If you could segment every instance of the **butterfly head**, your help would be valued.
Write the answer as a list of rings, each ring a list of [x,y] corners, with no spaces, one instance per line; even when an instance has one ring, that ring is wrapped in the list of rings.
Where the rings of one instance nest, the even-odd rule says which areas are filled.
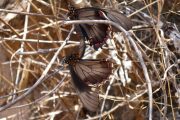
[[[72,20],[76,18],[77,14],[76,16],[75,8],[71,6],[70,5],[68,15],[71,20],[72,18]]]
[[[79,59],[77,54],[72,54],[63,58],[62,63],[63,65],[65,63],[70,65],[74,65]]]

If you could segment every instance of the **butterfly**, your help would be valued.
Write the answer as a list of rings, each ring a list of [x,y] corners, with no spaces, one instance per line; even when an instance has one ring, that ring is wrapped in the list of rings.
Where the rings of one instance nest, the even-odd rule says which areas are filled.
[[[121,26],[125,29],[128,30],[132,28],[132,24],[131,20],[119,12],[115,10],[106,9],[102,9],[93,7],[82,8],[78,9],[71,7],[70,11],[68,14],[69,18],[72,20],[109,20],[115,22]],[[76,29],[75,29],[77,33],[80,33],[83,37],[84,39],[89,41],[91,46],[93,46],[95,50],[96,50],[101,47],[102,47],[102,45],[106,43],[107,39],[110,38],[111,34],[111,31],[114,30],[115,32],[119,30],[106,24],[101,24],[87,23],[85,24],[79,24],[75,25]]]
[[[104,81],[109,77],[112,72],[112,68],[113,66],[112,62],[105,60],[84,59],[80,59],[78,55],[74,54],[72,54],[64,59],[64,62],[67,63],[69,68],[72,79],[72,84],[76,90],[85,108],[86,108],[89,110],[94,112],[98,110],[97,109],[99,105],[99,97],[98,92],[91,90],[91,88],[89,85],[97,85]]]

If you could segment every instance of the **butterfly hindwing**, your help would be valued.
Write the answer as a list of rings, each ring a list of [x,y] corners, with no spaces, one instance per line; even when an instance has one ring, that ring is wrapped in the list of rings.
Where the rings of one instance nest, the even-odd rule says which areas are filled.
[[[89,86],[83,81],[79,78],[79,77],[75,72],[72,66],[69,66],[70,72],[72,79],[72,84],[79,95],[80,98],[84,106],[84,107],[93,112],[97,111],[97,110],[99,103],[99,96],[97,92],[91,90]]]
[[[97,111],[99,104],[99,96],[97,92],[93,91],[88,91],[84,92],[81,92],[79,95],[81,100],[83,104],[88,110],[93,111]]]
[[[108,61],[102,60],[101,61],[97,60],[81,60],[81,61],[75,64],[74,66],[74,70],[76,73],[81,79],[81,80],[91,84],[97,84],[102,82],[102,81],[107,79],[108,77],[112,72],[112,63]]]

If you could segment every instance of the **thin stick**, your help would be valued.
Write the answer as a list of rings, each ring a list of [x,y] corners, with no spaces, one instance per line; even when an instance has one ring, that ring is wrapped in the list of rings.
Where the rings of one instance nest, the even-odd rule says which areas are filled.
[[[66,44],[70,37],[74,29],[74,28],[73,26],[70,32],[64,42],[61,46],[60,48],[59,46],[59,48],[55,54],[46,68],[43,72],[42,74],[35,84],[26,92],[22,95],[18,97],[9,103],[4,106],[0,108],[0,111],[2,111],[8,108],[13,105],[20,100],[24,98],[28,95],[41,83],[45,80],[44,78],[48,72],[52,65],[56,59],[60,52]]]
[[[35,16],[46,17],[44,18],[48,17],[49,18],[60,19],[60,18],[50,15],[41,14],[33,13],[25,12],[21,12],[17,11],[19,12],[16,11],[4,9],[0,9],[0,12],[11,13],[15,14],[26,15]]]
[[[21,70],[21,66],[23,55],[20,55],[19,57],[18,64],[18,68],[16,76],[15,85],[16,87],[19,83],[20,79],[20,75],[22,68]],[[25,17],[24,30],[23,39],[25,39],[27,35],[26,33],[27,33],[28,24],[29,20],[28,21],[29,16],[26,15]],[[24,51],[24,42],[22,42],[21,45],[20,49],[16,51],[24,52],[22,51]],[[30,4],[28,4],[27,10],[29,13],[30,9]],[[13,96],[13,100],[14,100],[16,96],[14,94]],[[14,93],[16,93],[16,89],[14,89]]]

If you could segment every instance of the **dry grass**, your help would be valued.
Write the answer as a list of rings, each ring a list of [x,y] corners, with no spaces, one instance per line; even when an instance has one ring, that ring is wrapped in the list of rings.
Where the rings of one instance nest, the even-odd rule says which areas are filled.
[[[176,120],[180,119],[179,106],[180,108],[180,62],[179,58],[180,54],[180,34],[178,30],[180,27],[180,15],[178,11],[180,11],[180,2],[177,0],[170,2],[167,0],[158,0],[154,1],[150,0],[142,0],[131,2],[131,0],[127,0],[126,3],[119,0],[109,1],[111,0],[97,0],[91,1],[91,6],[108,7],[112,7],[124,12],[131,18],[134,23],[133,29],[128,32],[115,33],[113,39],[107,41],[108,44],[104,46],[102,50],[94,51],[92,47],[87,46],[84,59],[91,58],[110,58],[114,63],[114,69],[113,73],[107,81],[99,87],[100,102],[101,104],[97,113],[91,113],[83,108],[78,96],[70,83],[71,77],[67,68],[61,64],[62,58],[72,53],[79,43],[82,38],[73,32],[72,27],[73,21],[67,21],[68,3],[74,0],[51,0],[47,1],[37,0],[30,0],[21,2],[20,0],[10,0],[3,4],[3,0],[0,3],[0,37],[1,41],[0,48],[1,53],[0,58],[0,118],[5,118],[21,120],[30,119],[53,119],[57,120],[90,119],[101,119],[130,120],[138,120],[151,119],[151,114],[153,120],[166,119]],[[77,7],[88,6],[87,2],[75,5]]]

